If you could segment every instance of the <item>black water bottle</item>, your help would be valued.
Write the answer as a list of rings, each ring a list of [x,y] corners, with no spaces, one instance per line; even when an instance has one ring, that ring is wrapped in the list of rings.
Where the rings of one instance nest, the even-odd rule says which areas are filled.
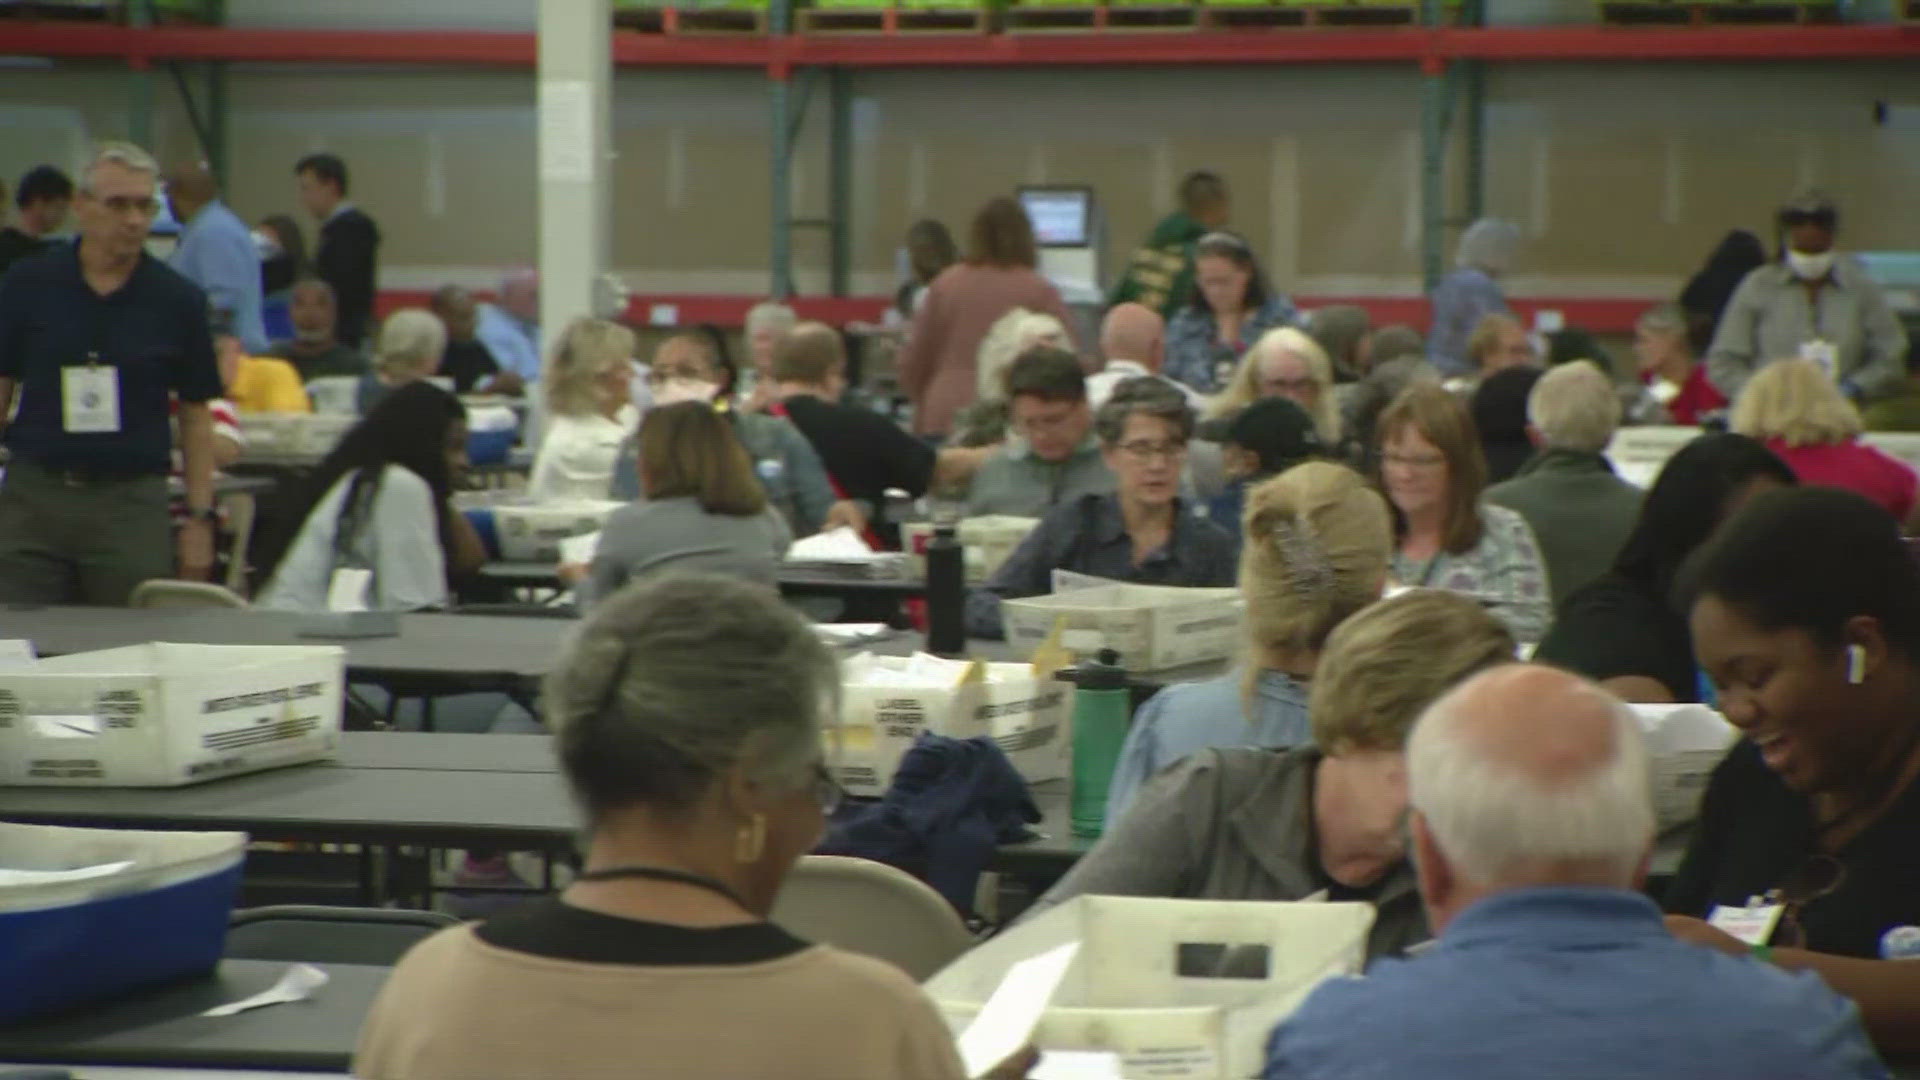
[[[953,515],[935,516],[933,534],[928,540],[925,551],[927,582],[927,631],[926,650],[934,655],[957,657],[964,654],[966,645],[964,548],[957,536],[957,523]]]

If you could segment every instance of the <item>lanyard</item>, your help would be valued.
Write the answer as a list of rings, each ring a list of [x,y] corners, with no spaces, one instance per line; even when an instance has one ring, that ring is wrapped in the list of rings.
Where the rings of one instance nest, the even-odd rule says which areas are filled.
[[[729,886],[711,877],[673,868],[642,866],[622,866],[584,872],[577,876],[577,881],[601,881],[623,879],[643,879],[667,881],[688,885],[715,893],[731,901],[745,910],[752,911],[742,898]]]

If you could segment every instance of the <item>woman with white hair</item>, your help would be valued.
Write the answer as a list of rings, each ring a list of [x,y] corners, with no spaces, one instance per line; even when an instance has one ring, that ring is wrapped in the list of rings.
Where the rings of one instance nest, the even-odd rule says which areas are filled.
[[[1334,393],[1333,369],[1326,352],[1307,332],[1286,325],[1266,331],[1241,359],[1225,389],[1210,403],[1209,419],[1229,419],[1254,402],[1269,397],[1284,397],[1297,403],[1314,418],[1317,433],[1323,445],[1331,448],[1340,442],[1341,419]]]
[[[1312,681],[1307,707],[1312,741],[1289,749],[1242,746],[1206,748],[1150,780],[1123,815],[1108,818],[1105,836],[1033,908],[1035,913],[1083,894],[1226,900],[1297,901],[1319,893],[1334,901],[1369,901],[1377,912],[1367,943],[1367,959],[1398,954],[1430,936],[1406,850],[1406,741],[1415,721],[1428,704],[1469,675],[1512,660],[1515,643],[1504,627],[1472,599],[1437,590],[1414,590],[1368,607],[1347,619],[1328,637]]]
[[[1762,442],[1792,469],[1803,484],[1843,488],[1865,495],[1913,531],[1920,526],[1920,479],[1908,465],[1859,440],[1863,427],[1859,412],[1822,368],[1808,359],[1791,359],[1768,364],[1748,381],[1735,403],[1730,420],[1731,430]]]
[[[744,327],[750,362],[745,372],[739,392],[740,409],[751,412],[765,411],[776,399],[775,380],[772,371],[773,358],[778,344],[798,323],[797,313],[790,305],[769,300],[755,305],[747,314]]]
[[[372,370],[362,378],[356,394],[356,405],[359,415],[365,416],[392,391],[407,384],[432,378],[438,373],[447,342],[447,331],[440,319],[430,311],[422,308],[404,308],[391,313],[382,323],[375,341]]]
[[[1728,401],[1708,379],[1706,366],[1696,358],[1692,348],[1687,314],[1678,304],[1664,303],[1648,310],[1637,319],[1633,347],[1647,400],[1634,406],[1636,421],[1697,426],[1706,419],[1725,410]]]
[[[548,408],[544,432],[529,481],[529,494],[542,502],[608,498],[620,447],[636,426],[639,414],[631,402],[632,362],[636,336],[627,328],[602,318],[580,317],[565,328],[548,361],[542,387]]]
[[[1472,376],[1475,367],[1469,356],[1468,339],[1485,315],[1508,312],[1508,305],[1498,280],[1508,272],[1522,238],[1517,225],[1491,218],[1483,218],[1473,223],[1462,236],[1456,254],[1456,268],[1442,279],[1431,294],[1432,323],[1428,337],[1429,359],[1448,377]]]
[[[1005,372],[1015,358],[1036,345],[1046,345],[1071,352],[1074,346],[1066,327],[1053,315],[1016,307],[993,324],[981,344],[977,360],[977,401],[1004,400],[1007,396],[1003,381]]]

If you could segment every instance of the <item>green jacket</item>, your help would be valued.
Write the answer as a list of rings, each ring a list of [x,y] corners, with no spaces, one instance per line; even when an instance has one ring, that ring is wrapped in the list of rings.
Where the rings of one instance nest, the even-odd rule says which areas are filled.
[[[1209,230],[1184,212],[1177,211],[1161,220],[1145,243],[1132,254],[1128,268],[1109,296],[1109,306],[1127,302],[1137,302],[1157,310],[1167,319],[1190,297],[1194,281],[1193,246]]]
[[[1561,449],[1547,449],[1533,456],[1514,477],[1486,490],[1485,502],[1518,512],[1531,527],[1547,569],[1550,591],[1555,611],[1567,595],[1608,571],[1638,518],[1643,492],[1616,476],[1604,455]]]

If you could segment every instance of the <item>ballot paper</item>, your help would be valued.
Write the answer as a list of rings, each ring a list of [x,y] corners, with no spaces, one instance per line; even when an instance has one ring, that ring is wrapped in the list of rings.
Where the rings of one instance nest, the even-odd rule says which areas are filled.
[[[31,870],[0,867],[0,888],[64,884],[115,875],[133,866],[134,862],[130,860],[66,870]]]
[[[328,593],[328,610],[332,612],[359,612],[367,610],[367,598],[373,575],[371,569],[340,567],[333,572]]]
[[[559,561],[563,564],[572,564],[587,565],[591,563],[598,547],[601,535],[600,530],[582,535],[563,538],[558,541]]]
[[[252,996],[209,1009],[199,1015],[207,1017],[224,1017],[261,1007],[304,1000],[311,997],[327,984],[329,977],[323,970],[308,964],[301,963],[290,966],[274,986]]]
[[[785,557],[790,561],[835,561],[839,560],[868,561],[876,555],[865,541],[852,528],[843,526],[794,541]]]
[[[1115,1053],[1095,1051],[1045,1051],[1029,1074],[1027,1080],[1124,1080],[1121,1057]]]
[[[1081,945],[1073,940],[1008,967],[1007,974],[957,1041],[967,1076],[977,1078],[1025,1047]]]
[[[870,641],[886,636],[891,632],[891,627],[884,623],[837,623],[833,624],[815,624],[814,628],[819,637],[828,644],[837,645],[852,645]]]

